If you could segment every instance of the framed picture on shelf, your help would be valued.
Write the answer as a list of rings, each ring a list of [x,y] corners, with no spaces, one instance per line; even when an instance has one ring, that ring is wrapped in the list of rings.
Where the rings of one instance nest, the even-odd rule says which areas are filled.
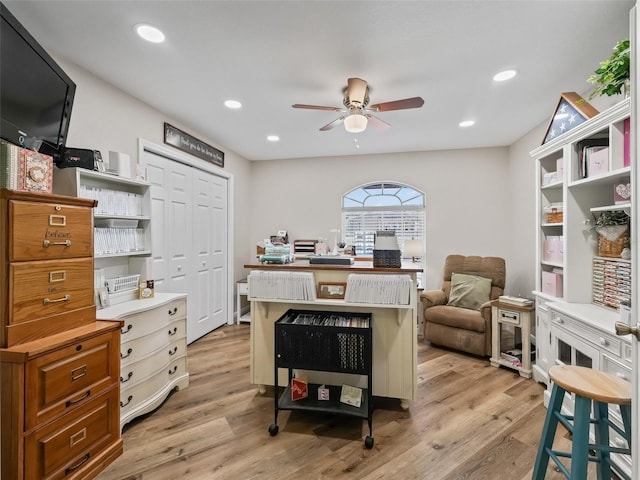
[[[327,299],[344,299],[345,297],[347,284],[343,283],[319,282],[317,289],[317,297]]]
[[[562,93],[552,116],[547,127],[542,144],[545,144],[579,125],[598,114],[599,112],[578,94],[574,92],[566,92]]]

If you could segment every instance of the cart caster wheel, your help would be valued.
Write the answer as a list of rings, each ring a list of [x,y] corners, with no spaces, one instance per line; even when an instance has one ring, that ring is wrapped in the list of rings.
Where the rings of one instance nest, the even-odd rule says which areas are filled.
[[[374,445],[374,438],[370,436],[367,436],[365,439],[364,446],[368,449],[372,449]]]
[[[271,424],[268,429],[270,435],[273,436],[277,435],[279,431],[279,429],[278,425],[274,424]]]

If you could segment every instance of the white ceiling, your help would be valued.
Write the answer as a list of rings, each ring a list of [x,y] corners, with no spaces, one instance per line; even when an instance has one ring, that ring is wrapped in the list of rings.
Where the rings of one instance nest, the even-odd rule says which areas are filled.
[[[509,145],[551,116],[562,91],[587,92],[592,87],[585,81],[602,59],[607,58],[616,42],[628,36],[628,14],[634,0],[616,0],[324,1],[218,1],[22,0],[3,3],[51,54],[65,58],[158,109],[197,137],[206,136],[224,149],[230,149],[250,160],[257,160],[501,146]],[[379,117],[393,126],[388,131],[347,134],[342,127],[324,133],[317,130],[340,115],[335,112],[292,109],[294,102],[342,107],[342,92],[348,77],[361,77],[369,83],[371,104],[422,95],[426,105],[418,109],[378,113]],[[133,33],[133,24],[150,23],[163,30],[168,40],[160,45],[143,42]],[[499,84],[492,81],[493,74],[508,67],[520,71],[514,80]],[[223,101],[230,98],[242,101],[243,109],[234,111],[224,108]],[[477,124],[462,130],[457,123],[470,118]],[[273,144],[265,139],[268,134],[280,135],[281,141]]]

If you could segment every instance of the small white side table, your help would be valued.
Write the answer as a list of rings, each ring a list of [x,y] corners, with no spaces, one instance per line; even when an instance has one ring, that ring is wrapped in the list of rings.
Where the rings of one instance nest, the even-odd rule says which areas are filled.
[[[527,378],[531,378],[532,374],[531,357],[531,331],[532,319],[535,308],[533,305],[529,306],[518,306],[502,304],[495,300],[492,305],[492,355],[490,359],[491,365],[495,367],[503,366],[510,368],[519,372],[520,376]],[[502,329],[502,324],[509,324],[521,330],[521,362],[507,358],[507,355],[502,355],[503,351],[501,347]]]
[[[242,309],[242,297],[248,297],[249,292],[248,283],[246,279],[244,279],[237,282],[236,288],[237,292],[236,311],[236,323],[245,322],[251,322],[251,317],[250,308],[248,312],[243,314]]]

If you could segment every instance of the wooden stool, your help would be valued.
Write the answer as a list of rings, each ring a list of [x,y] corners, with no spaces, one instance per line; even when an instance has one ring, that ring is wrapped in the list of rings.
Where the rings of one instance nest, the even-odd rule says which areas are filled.
[[[587,478],[587,468],[589,460],[598,463],[598,480],[611,480],[610,453],[631,454],[631,383],[606,373],[588,368],[575,366],[553,366],[549,371],[549,377],[554,383],[533,472],[532,480],[542,480],[545,476],[549,459],[553,459],[562,473],[570,480],[583,480]],[[572,433],[572,449],[570,453],[552,450],[558,420]],[[608,404],[615,404],[619,406],[624,426],[623,430],[609,421],[608,414]],[[574,416],[564,415],[561,411],[564,397],[566,392],[575,394]],[[627,440],[628,448],[611,447],[609,439],[609,428],[612,428]],[[594,424],[595,444],[589,444],[590,424]],[[570,472],[560,461],[559,457],[571,458]],[[592,404],[595,418],[591,418]],[[596,455],[590,455],[589,450],[594,450]]]

